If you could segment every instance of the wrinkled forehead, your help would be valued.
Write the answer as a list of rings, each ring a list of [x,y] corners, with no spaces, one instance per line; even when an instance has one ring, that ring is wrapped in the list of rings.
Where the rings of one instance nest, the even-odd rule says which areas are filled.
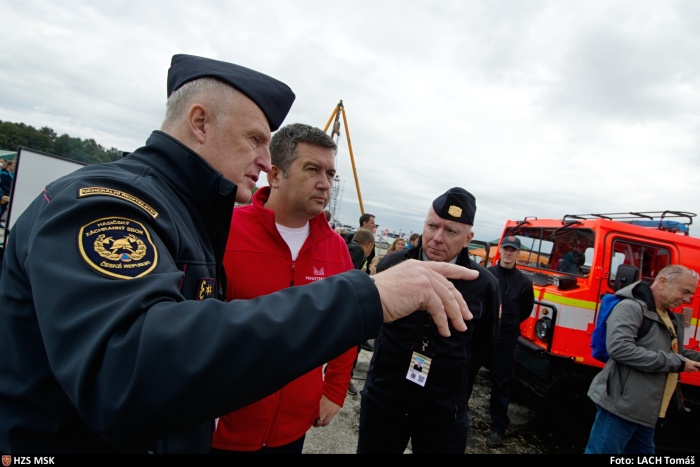
[[[672,290],[680,291],[683,293],[694,293],[698,285],[698,276],[696,272],[692,270],[686,270],[682,271],[675,271],[666,275],[665,278]]]
[[[694,292],[697,288],[698,284],[698,279],[697,275],[690,272],[686,272],[682,274],[678,280],[679,287],[680,287],[686,290],[689,290]]]
[[[295,151],[296,156],[293,163],[298,163],[302,165],[308,163],[318,165],[326,169],[331,169],[335,170],[335,155],[332,149],[320,146],[302,142],[297,145],[296,153]]]

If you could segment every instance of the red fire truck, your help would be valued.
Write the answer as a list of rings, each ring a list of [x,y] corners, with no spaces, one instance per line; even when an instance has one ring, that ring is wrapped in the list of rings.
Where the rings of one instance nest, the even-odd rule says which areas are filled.
[[[591,379],[604,365],[591,356],[590,343],[601,297],[637,280],[652,282],[659,271],[668,264],[681,264],[696,270],[700,270],[700,239],[688,235],[695,214],[681,211],[650,211],[621,213],[566,215],[561,219],[539,219],[535,217],[507,221],[501,238],[512,235],[520,239],[522,246],[518,267],[533,281],[536,301],[530,316],[522,325],[516,354],[515,387],[521,389],[564,417],[582,424],[581,434],[588,435],[596,409],[586,395]],[[690,412],[674,413],[665,424],[657,429],[657,446],[700,449],[696,432],[700,424],[700,373],[682,373],[680,380],[685,403]],[[696,293],[690,305],[683,305],[673,310],[683,316],[685,347],[699,351],[700,294]],[[682,431],[681,426],[692,427]]]

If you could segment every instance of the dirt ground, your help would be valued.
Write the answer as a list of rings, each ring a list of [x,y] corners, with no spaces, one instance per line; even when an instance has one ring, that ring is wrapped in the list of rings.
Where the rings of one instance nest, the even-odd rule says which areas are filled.
[[[470,404],[470,430],[466,454],[567,454],[582,453],[584,446],[582,440],[572,438],[567,431],[554,425],[546,418],[516,401],[512,401],[509,407],[509,415],[512,425],[506,433],[503,446],[495,449],[487,447],[485,442],[490,432],[490,419],[488,415],[488,403],[490,387],[487,369],[482,368],[477,378]],[[344,406],[329,426],[320,428],[311,428],[307,434],[304,449],[304,454],[354,454],[356,450],[359,420],[360,398],[359,394],[347,396]],[[359,391],[363,386],[372,353],[362,350],[359,357],[353,380]],[[411,453],[410,446],[404,453]]]

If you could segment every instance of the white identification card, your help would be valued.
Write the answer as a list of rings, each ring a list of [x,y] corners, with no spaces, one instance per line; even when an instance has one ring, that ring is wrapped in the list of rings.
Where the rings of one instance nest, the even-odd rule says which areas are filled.
[[[431,358],[416,352],[413,352],[410,363],[406,379],[412,382],[424,387],[427,380],[428,375],[431,363]]]

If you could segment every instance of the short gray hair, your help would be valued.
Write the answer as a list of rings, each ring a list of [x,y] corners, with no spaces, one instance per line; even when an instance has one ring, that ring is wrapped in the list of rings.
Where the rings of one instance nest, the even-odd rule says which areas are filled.
[[[694,270],[681,265],[669,265],[663,268],[658,274],[655,279],[655,283],[661,278],[666,278],[671,283],[672,279],[668,277],[673,275],[686,272],[690,274],[693,279],[698,279],[698,273]]]
[[[331,137],[320,129],[306,124],[298,123],[292,123],[281,128],[275,132],[271,139],[270,145],[271,163],[282,171],[285,177],[288,175],[288,171],[291,165],[297,157],[296,150],[299,143],[304,143],[316,146],[332,149],[335,155],[337,151],[337,146]]]
[[[225,122],[231,113],[227,110],[234,105],[239,95],[236,89],[220,80],[213,78],[206,77],[187,82],[171,94],[167,101],[165,118],[161,126],[162,131],[172,130],[180,122],[186,118],[187,111],[196,99],[207,107],[217,116],[219,120]]]

